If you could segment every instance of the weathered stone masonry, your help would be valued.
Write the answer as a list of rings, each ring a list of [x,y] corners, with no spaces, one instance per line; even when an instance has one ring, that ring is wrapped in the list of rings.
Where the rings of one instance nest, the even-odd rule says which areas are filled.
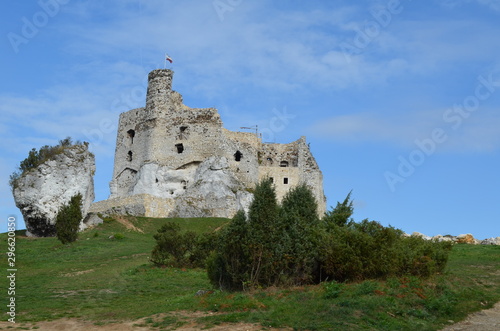
[[[289,189],[302,182],[312,188],[318,203],[320,215],[325,212],[325,200],[322,183],[322,174],[303,137],[289,144],[266,144],[255,134],[225,130],[216,108],[190,108],[184,105],[180,94],[172,90],[173,70],[159,69],[150,72],[148,78],[148,88],[145,107],[131,110],[120,115],[115,155],[113,178],[110,184],[111,198],[92,205],[92,211],[107,212],[125,212],[132,214],[160,217],[172,217],[215,216],[232,217],[240,207],[246,209],[251,201],[251,191],[259,180],[265,177],[273,178],[279,200],[283,197]]]

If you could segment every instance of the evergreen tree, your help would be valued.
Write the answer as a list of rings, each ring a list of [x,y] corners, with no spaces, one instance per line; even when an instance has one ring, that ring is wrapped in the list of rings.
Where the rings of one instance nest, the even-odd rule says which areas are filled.
[[[213,285],[224,289],[235,290],[242,290],[249,278],[250,263],[249,254],[249,226],[244,211],[240,210],[233,218],[226,228],[223,229],[219,237],[218,244],[216,248],[216,252],[208,263],[208,273],[210,281]]]
[[[338,202],[336,206],[333,210],[326,212],[323,221],[329,226],[348,226],[354,223],[354,221],[351,217],[354,211],[353,205],[353,201],[351,200],[351,196],[352,190],[346,197],[342,203]]]
[[[77,195],[73,196],[68,204],[62,206],[57,215],[55,225],[57,238],[64,244],[71,243],[77,240],[78,236],[78,231],[80,223],[83,217],[81,210],[82,196],[79,192]]]
[[[281,209],[280,221],[282,225],[284,237],[286,241],[286,252],[284,258],[287,263],[287,273],[290,281],[296,284],[306,283],[311,281],[312,273],[315,263],[315,259],[317,255],[317,232],[319,221],[317,214],[317,203],[312,192],[304,183],[295,187],[288,192],[283,199]]]
[[[253,286],[266,284],[270,285],[277,280],[280,270],[279,264],[282,262],[282,257],[279,252],[283,250],[281,231],[278,220],[279,216],[279,208],[274,187],[271,180],[268,178],[257,184],[254,194],[254,198],[249,210],[250,243],[249,247],[249,251],[251,266],[249,274],[250,278],[250,282]]]

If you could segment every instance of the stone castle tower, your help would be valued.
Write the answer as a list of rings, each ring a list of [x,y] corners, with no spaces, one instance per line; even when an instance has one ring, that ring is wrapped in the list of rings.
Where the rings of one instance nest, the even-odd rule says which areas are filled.
[[[289,144],[264,144],[256,134],[245,132],[233,132],[225,129],[216,108],[190,108],[184,105],[180,94],[172,90],[173,71],[166,69],[157,69],[149,73],[146,106],[120,114],[116,145],[113,179],[110,184],[111,195],[109,199],[94,204],[91,211],[126,213],[139,216],[164,217],[196,217],[201,216],[232,217],[238,209],[247,209],[252,199],[252,190],[261,179],[268,177],[274,181],[278,199],[282,198],[289,189],[300,183],[304,183],[312,189],[319,206],[319,214],[324,214],[326,202],[323,191],[322,174],[303,137]]]

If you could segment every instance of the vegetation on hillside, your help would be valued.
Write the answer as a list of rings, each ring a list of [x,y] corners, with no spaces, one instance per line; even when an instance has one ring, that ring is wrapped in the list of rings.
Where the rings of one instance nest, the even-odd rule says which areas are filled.
[[[17,231],[16,268],[23,273],[16,281],[17,322],[20,328],[37,328],[23,323],[61,319],[68,321],[86,320],[96,324],[123,323],[155,328],[172,329],[184,325],[191,325],[199,329],[208,328],[225,323],[241,323],[260,324],[264,327],[290,328],[298,330],[439,330],[444,326],[463,319],[471,312],[489,308],[500,299],[500,246],[470,245],[462,244],[454,245],[445,271],[426,278],[411,276],[395,276],[384,279],[344,282],[325,282],[321,284],[295,287],[258,289],[243,292],[213,291],[204,269],[167,267],[159,268],[148,262],[150,254],[156,243],[152,236],[164,225],[172,221],[180,226],[180,233],[193,230],[196,234],[218,233],[227,227],[230,220],[209,218],[195,219],[159,219],[126,217],[128,221],[145,233],[131,230],[112,218],[106,218],[104,223],[79,234],[80,240],[71,245],[63,245],[55,238],[25,238],[22,231]],[[0,243],[7,245],[7,234],[0,234]],[[4,277],[0,284],[8,289],[8,279]],[[3,306],[8,304],[8,297],[4,296],[0,301]],[[0,264],[7,265],[7,256],[3,254]],[[119,232],[124,238],[118,241],[114,236]]]
[[[57,155],[63,153],[65,149],[69,148],[76,145],[81,145],[86,144],[79,141],[73,142],[71,137],[67,137],[66,139],[60,140],[58,144],[54,146],[47,145],[43,146],[38,150],[34,148],[30,151],[25,159],[21,161],[19,166],[17,170],[13,172],[10,176],[9,185],[11,186],[12,190],[16,187],[19,177],[42,164],[47,161],[53,159]]]
[[[209,279],[214,287],[226,290],[241,290],[252,288],[275,286],[296,286],[331,281],[341,282],[404,276],[428,277],[444,270],[452,244],[448,242],[438,243],[420,238],[403,236],[403,232],[392,227],[384,227],[380,223],[366,219],[358,223],[352,219],[353,205],[349,193],[346,198],[320,220],[317,216],[317,204],[308,186],[300,185],[289,191],[280,205],[277,201],[273,183],[269,180],[264,180],[256,186],[253,200],[247,217],[243,211],[238,212],[229,224],[220,231],[203,239],[192,232],[181,233],[179,228],[162,228],[155,236],[157,243],[152,254],[152,261],[158,265],[170,265],[179,267],[206,266]],[[192,255],[197,251],[205,251],[203,255]],[[203,249],[197,246],[204,242]]]

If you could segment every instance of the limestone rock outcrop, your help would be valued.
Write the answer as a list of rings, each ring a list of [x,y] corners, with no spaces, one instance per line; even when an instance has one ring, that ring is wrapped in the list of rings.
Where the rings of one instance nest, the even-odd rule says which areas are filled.
[[[223,217],[230,218],[240,209],[247,211],[254,195],[247,191],[241,183],[235,176],[229,168],[228,160],[224,157],[218,157],[212,156],[200,164],[194,175],[193,181],[193,185],[187,187],[185,192],[181,196],[177,198],[175,210],[171,216],[182,217]]]
[[[82,195],[82,213],[85,217],[94,198],[94,187],[93,176],[95,172],[95,159],[93,154],[89,152],[87,144],[78,144],[66,148],[60,153],[54,156],[37,167],[26,172],[19,177],[13,190],[14,199],[24,218],[27,230],[27,235],[39,237],[55,236],[55,220],[60,207],[70,201],[71,197],[79,193]]]
[[[493,237],[491,238],[484,239],[481,243],[483,245],[500,245],[500,237]]]
[[[500,237],[493,237],[482,240],[478,240],[471,234],[463,234],[456,236],[448,235],[442,236],[444,235],[438,235],[431,237],[418,232],[413,232],[411,236],[419,237],[425,240],[432,240],[438,242],[449,242],[462,244],[466,244],[479,245],[479,244],[486,245],[500,245]],[[409,234],[404,233],[403,235],[406,237],[410,237]]]
[[[134,185],[130,196],[113,198],[95,203],[91,207],[91,212],[101,214],[105,216],[116,214],[152,217],[231,217],[240,209],[247,211],[253,199],[253,194],[249,192],[229,168],[228,160],[224,157],[212,156],[200,163],[194,163],[181,169],[173,169],[153,163],[146,164],[139,169],[136,176],[137,181]]]
[[[458,243],[475,244],[479,244],[480,242],[480,241],[474,238],[472,234],[460,234],[462,235],[458,235],[457,238],[456,242]]]

